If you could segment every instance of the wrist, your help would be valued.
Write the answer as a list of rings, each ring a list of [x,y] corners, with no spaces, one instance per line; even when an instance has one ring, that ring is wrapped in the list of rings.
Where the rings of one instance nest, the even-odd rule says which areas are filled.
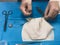
[[[31,4],[32,2],[32,0],[22,0],[22,3],[27,3]]]
[[[52,1],[60,1],[60,0],[49,0]]]

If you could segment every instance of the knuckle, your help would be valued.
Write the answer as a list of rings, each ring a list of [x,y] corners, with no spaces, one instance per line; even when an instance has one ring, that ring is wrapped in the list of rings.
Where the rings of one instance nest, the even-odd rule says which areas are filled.
[[[53,10],[57,9],[55,7],[51,7],[52,11]]]
[[[52,15],[47,16],[50,18],[52,18]]]
[[[57,11],[59,11],[59,8],[54,9]]]
[[[57,7],[53,7],[52,10],[57,11],[59,11],[59,8]]]

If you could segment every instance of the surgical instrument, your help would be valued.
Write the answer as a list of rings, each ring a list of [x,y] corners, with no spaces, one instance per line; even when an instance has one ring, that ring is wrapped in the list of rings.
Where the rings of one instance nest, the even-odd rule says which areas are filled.
[[[7,17],[13,13],[12,10],[6,11],[7,10],[4,10],[3,9],[2,14],[6,16],[5,17],[4,28],[4,33],[6,31],[8,19],[9,18]]]

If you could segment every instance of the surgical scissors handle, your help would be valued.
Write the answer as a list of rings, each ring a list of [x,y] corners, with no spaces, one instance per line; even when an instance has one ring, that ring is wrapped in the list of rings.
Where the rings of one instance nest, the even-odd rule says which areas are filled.
[[[5,32],[7,27],[8,17],[10,15],[14,13],[10,10],[8,11],[4,10],[3,9],[2,14],[5,15],[5,19],[4,26],[4,32]]]

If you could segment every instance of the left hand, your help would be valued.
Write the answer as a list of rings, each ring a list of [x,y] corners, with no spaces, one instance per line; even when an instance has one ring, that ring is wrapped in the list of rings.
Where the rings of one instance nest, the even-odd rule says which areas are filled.
[[[49,19],[54,19],[56,17],[59,12],[59,2],[57,1],[50,1],[48,4],[48,5],[45,11],[44,18],[48,20]]]
[[[24,15],[27,16],[31,15],[32,11],[32,0],[22,0],[22,2],[20,8]]]

